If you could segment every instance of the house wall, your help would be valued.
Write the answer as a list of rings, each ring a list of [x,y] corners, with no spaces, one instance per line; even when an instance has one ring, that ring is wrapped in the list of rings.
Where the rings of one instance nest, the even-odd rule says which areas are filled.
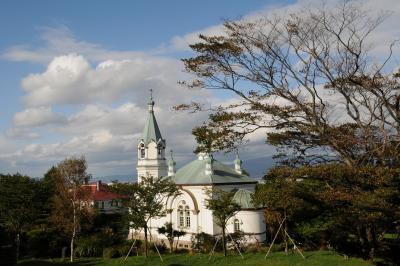
[[[117,200],[114,200],[114,203],[112,207],[111,204],[112,200],[106,200],[102,201],[96,201],[94,204],[97,209],[102,213],[108,213],[106,214],[120,212],[122,204],[120,200],[118,200],[118,205],[118,206],[115,205],[117,201]],[[102,203],[104,203],[104,208],[102,208]]]

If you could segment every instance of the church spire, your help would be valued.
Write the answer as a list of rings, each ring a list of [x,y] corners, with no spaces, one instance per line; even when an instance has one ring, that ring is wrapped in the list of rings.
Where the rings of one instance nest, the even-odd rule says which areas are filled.
[[[156,120],[153,109],[154,105],[152,90],[150,90],[150,95],[148,103],[148,115],[141,139],[139,140],[138,147],[138,155],[137,174],[139,183],[143,176],[149,176],[157,177],[166,176],[168,172],[168,167],[166,162],[165,155],[166,141],[162,138],[161,133]]]
[[[153,141],[158,142],[163,139],[162,138],[154,113],[153,108],[155,103],[153,99],[152,90],[151,88],[150,90],[150,95],[148,103],[148,110],[149,112],[147,121],[143,132],[142,137],[143,140],[146,145],[153,140]]]

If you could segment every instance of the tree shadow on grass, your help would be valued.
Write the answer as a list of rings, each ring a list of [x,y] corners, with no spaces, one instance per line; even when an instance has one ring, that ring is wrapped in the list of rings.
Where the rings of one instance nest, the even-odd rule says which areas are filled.
[[[98,265],[99,260],[80,260],[72,262],[72,263],[67,260],[63,261],[53,261],[36,259],[35,260],[31,260],[23,261],[18,263],[18,266],[59,266],[63,265],[74,266],[91,266]]]

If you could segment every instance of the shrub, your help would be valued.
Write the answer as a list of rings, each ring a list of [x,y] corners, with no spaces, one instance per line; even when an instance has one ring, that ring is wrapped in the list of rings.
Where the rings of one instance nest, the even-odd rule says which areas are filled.
[[[56,230],[52,229],[48,229],[44,230],[32,230],[27,233],[27,249],[30,256],[38,258],[47,257],[58,257],[61,255],[61,251],[64,246],[68,246],[68,240],[63,234]]]
[[[214,245],[216,240],[212,235],[202,232],[198,234],[197,234],[192,237],[192,246],[193,250],[198,251],[196,252],[206,253],[211,251]],[[216,246],[215,251],[220,251],[222,250],[222,246],[221,241],[218,242],[220,243]]]
[[[79,257],[98,257],[102,256],[104,247],[113,247],[117,248],[130,245],[129,243],[124,241],[113,239],[112,234],[110,235],[106,230],[102,230],[102,231],[95,234],[88,235],[79,237],[76,243],[75,254]]]
[[[11,245],[5,246],[0,245],[0,259],[1,265],[8,266],[16,265],[16,252],[15,247]]]
[[[79,238],[76,244],[75,251],[75,255],[78,257],[98,257],[102,255],[104,243],[95,236],[90,236],[88,237],[83,237]]]
[[[122,256],[126,256],[130,250],[132,246],[132,241],[126,241],[124,244],[116,246],[113,247],[116,249],[117,249],[121,257]],[[136,252],[140,253],[139,252],[142,246],[142,242],[138,240],[135,243],[134,247],[129,255],[130,256],[136,255]]]
[[[130,256],[135,254],[137,253],[135,252],[140,253],[144,250],[143,246],[143,242],[140,240],[136,240],[134,247],[131,252],[130,255]],[[132,245],[133,241],[134,240],[128,240],[130,241],[126,241],[123,247],[127,247],[126,252],[122,253],[125,255],[127,254]]]
[[[243,232],[242,231],[238,231],[238,232],[228,234],[227,237],[228,246],[230,249],[234,249],[239,248],[242,252],[243,250],[243,248],[246,244],[246,238]],[[236,244],[236,247],[235,246]]]
[[[120,257],[121,255],[118,250],[114,247],[108,247],[103,249],[103,258],[107,259],[116,258]]]
[[[151,249],[153,252],[157,252],[157,250],[158,248],[158,250],[161,254],[165,253],[168,249],[168,248],[165,242],[162,239],[161,243],[155,243],[155,245],[153,243],[151,243]],[[155,246],[156,246],[157,246],[157,249],[156,248]]]

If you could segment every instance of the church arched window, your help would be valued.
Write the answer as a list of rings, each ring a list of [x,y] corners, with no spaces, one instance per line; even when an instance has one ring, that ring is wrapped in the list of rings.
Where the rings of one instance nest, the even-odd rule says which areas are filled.
[[[241,230],[240,227],[240,221],[237,219],[235,219],[234,222],[234,232],[239,232]]]
[[[158,146],[158,155],[161,155],[162,150],[162,146],[160,143]]]
[[[186,206],[185,209],[185,227],[189,228],[190,226],[190,213],[189,206]]]
[[[177,218],[179,226],[180,227],[185,228],[189,228],[191,223],[190,216],[190,209],[188,205],[187,206],[185,201],[180,201],[179,204],[177,212]]]
[[[184,227],[184,213],[183,208],[184,207],[180,206],[178,208],[178,219],[179,227]]]
[[[140,156],[142,159],[145,158],[145,148],[143,142],[140,146]]]

